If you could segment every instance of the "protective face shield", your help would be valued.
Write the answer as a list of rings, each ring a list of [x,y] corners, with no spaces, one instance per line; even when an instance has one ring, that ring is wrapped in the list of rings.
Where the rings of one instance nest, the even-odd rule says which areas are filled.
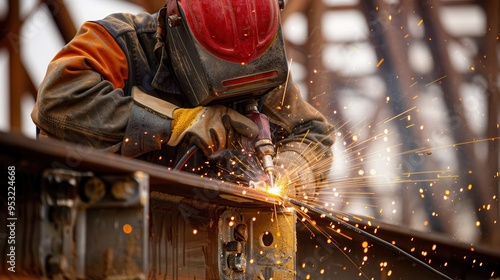
[[[288,68],[280,22],[280,10],[284,2],[277,0],[167,0],[167,41],[169,54],[173,65],[174,71],[184,93],[194,106],[228,102],[241,100],[251,97],[258,97],[286,81]]]

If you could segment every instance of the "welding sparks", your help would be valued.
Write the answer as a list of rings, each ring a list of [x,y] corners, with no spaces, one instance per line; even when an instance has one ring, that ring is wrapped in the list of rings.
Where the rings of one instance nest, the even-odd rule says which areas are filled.
[[[437,79],[436,79],[433,81],[425,85],[426,87],[438,82],[443,79],[447,77],[447,75],[445,75],[441,77]]]
[[[385,59],[383,58],[382,57],[376,65],[377,68],[383,63]]]
[[[220,177],[232,175],[245,185],[245,178],[251,178],[250,187],[257,189],[271,197],[278,198],[276,207],[284,207],[291,206],[285,202],[291,199],[306,203],[312,208],[329,210],[330,215],[322,215],[321,219],[353,212],[353,209],[366,213],[361,223],[372,228],[371,222],[366,217],[377,219],[395,219],[404,214],[405,202],[392,200],[392,205],[383,205],[387,192],[405,192],[423,201],[430,199],[438,199],[447,205],[464,198],[464,194],[472,190],[472,184],[466,184],[458,188],[449,187],[442,189],[441,182],[458,182],[462,176],[453,172],[454,166],[430,169],[412,168],[423,162],[435,160],[450,148],[457,149],[462,146],[500,140],[500,136],[485,139],[468,141],[451,144],[438,142],[434,139],[419,142],[418,146],[404,151],[402,141],[406,141],[394,126],[408,129],[425,133],[433,129],[431,124],[419,122],[418,117],[421,108],[414,106],[391,117],[380,117],[372,120],[362,119],[353,124],[347,122],[336,126],[336,130],[331,133],[337,136],[336,143],[332,150],[336,155],[334,166],[342,166],[340,170],[332,169],[322,181],[316,179],[322,172],[329,170],[332,166],[319,160],[310,160],[311,169],[315,171],[315,178],[305,181],[298,176],[285,176],[277,174],[275,187],[271,188],[262,178],[263,173],[259,164],[246,158],[244,151],[234,156],[228,165],[223,167]],[[332,225],[326,228],[320,228],[317,223],[309,214],[307,208],[294,207],[299,214],[299,221],[318,231],[328,240],[343,239],[354,240],[350,233]],[[434,220],[446,217],[446,211],[438,209],[420,220],[418,227],[431,228]],[[361,272],[364,263],[371,261],[369,257],[359,259],[361,263],[355,263],[349,256],[349,251],[344,248],[336,248],[344,253],[347,259]],[[318,146],[310,143],[300,156],[307,158],[313,157]],[[484,222],[475,219],[472,224],[478,228],[484,226]],[[297,166],[288,171],[295,174],[305,166]],[[414,95],[412,99],[417,102],[426,97],[422,95]],[[490,203],[486,203],[479,211],[490,211]],[[427,85],[439,82],[447,76],[443,76]],[[392,173],[385,171],[390,168],[394,169]],[[409,215],[418,215],[413,210]],[[373,228],[373,233],[377,234],[377,228]],[[409,160],[406,164],[402,159]],[[386,272],[389,268],[384,266]]]

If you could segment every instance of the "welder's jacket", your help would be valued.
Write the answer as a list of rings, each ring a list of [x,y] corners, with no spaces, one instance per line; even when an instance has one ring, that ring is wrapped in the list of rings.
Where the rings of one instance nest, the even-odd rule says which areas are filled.
[[[131,97],[132,87],[136,86],[148,94],[184,108],[193,107],[183,95],[175,79],[164,41],[164,9],[156,14],[141,13],[136,15],[128,14],[113,14],[102,20],[86,22],[82,25],[74,39],[59,52],[49,65],[45,78],[40,87],[35,107],[32,113],[32,119],[43,135],[119,154],[169,166],[173,166],[185,147],[171,147],[166,145],[169,139],[171,130],[171,119],[150,109],[136,103]],[[315,145],[326,160],[330,157],[329,147],[332,143],[331,128],[320,113],[302,99],[296,84],[290,83],[283,98],[283,89],[277,89],[268,94],[263,111],[270,118],[276,145],[288,141],[296,141],[295,149],[303,149]]]

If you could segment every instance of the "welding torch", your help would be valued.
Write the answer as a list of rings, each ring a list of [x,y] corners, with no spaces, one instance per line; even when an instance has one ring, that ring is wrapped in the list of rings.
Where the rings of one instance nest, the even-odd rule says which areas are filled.
[[[257,101],[254,99],[249,99],[244,102],[243,109],[242,107],[244,115],[253,121],[258,126],[258,135],[254,138],[250,138],[242,137],[242,144],[246,151],[250,153],[254,153],[261,165],[269,180],[269,187],[273,189],[275,182],[275,178],[274,173],[275,171],[273,159],[275,155],[274,145],[271,139],[271,135],[269,121],[268,117],[264,114],[259,112]],[[198,146],[192,146],[188,152],[179,160],[174,169],[179,171],[183,167],[186,161],[198,150]]]
[[[271,139],[271,135],[269,121],[268,117],[264,114],[258,111],[257,103],[255,99],[248,99],[244,105],[244,115],[255,122],[259,131],[257,137],[250,139],[243,139],[243,146],[249,151],[254,152],[265,172],[269,178],[269,187],[273,188],[275,183],[273,158],[275,154],[274,144]]]

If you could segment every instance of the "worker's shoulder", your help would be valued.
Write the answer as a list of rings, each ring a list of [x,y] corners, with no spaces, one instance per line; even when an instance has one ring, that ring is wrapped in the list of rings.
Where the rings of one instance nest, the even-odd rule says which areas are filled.
[[[144,12],[136,14],[124,13],[117,13],[109,15],[103,19],[93,21],[105,27],[111,34],[115,36],[119,36],[123,34],[128,32],[145,33],[152,32],[156,32],[157,26],[156,14],[151,14]]]

